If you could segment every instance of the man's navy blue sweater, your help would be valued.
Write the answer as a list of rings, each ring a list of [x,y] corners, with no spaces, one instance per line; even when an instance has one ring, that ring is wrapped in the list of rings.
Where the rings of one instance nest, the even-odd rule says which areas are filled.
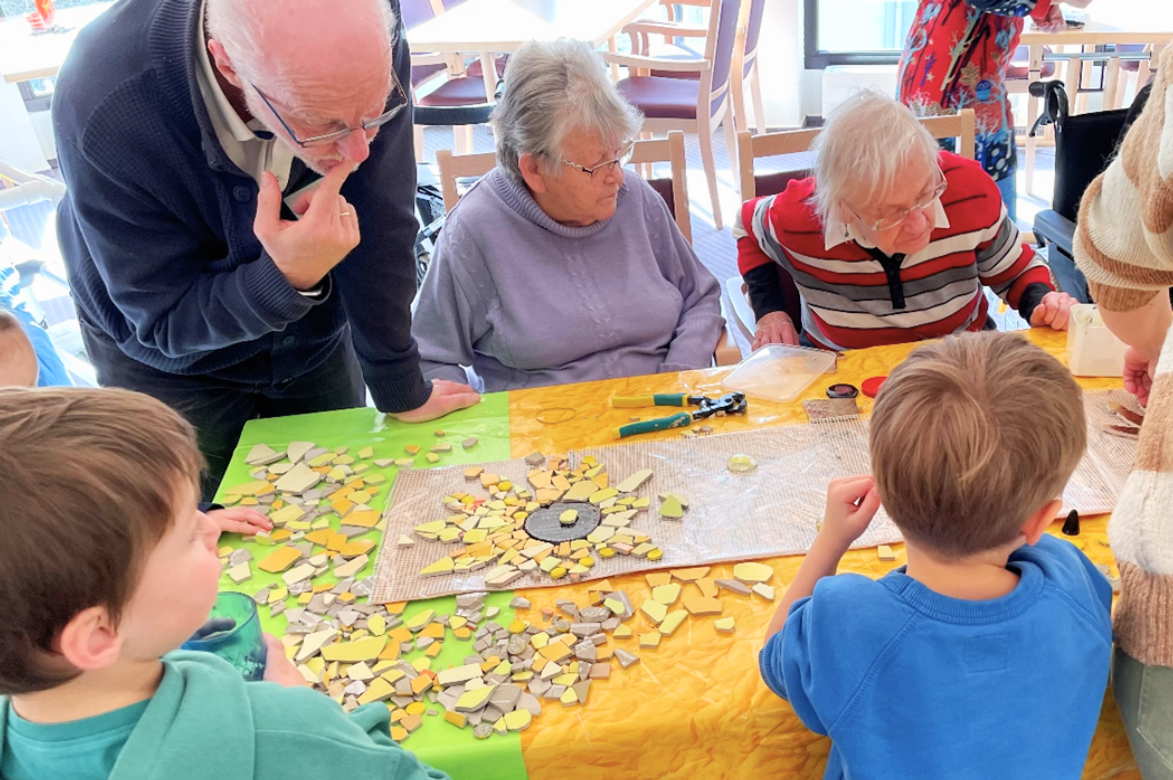
[[[201,375],[248,387],[276,386],[319,365],[349,332],[376,404],[384,411],[403,411],[423,405],[431,390],[419,371],[417,350],[410,334],[410,304],[416,290],[414,248],[418,225],[413,213],[415,176],[410,110],[383,127],[372,144],[370,156],[341,189],[360,219],[361,244],[326,277],[321,297],[305,297],[287,282],[253,233],[258,185],[227,158],[217,141],[198,87],[193,52],[200,5],[199,0],[121,0],[80,33],[60,73],[52,108],[59,157],[68,192],[59,212],[59,237],[81,318],[113,339],[128,356],[161,371],[186,376]],[[294,161],[286,193],[296,191],[318,177],[299,160]],[[400,83],[409,83],[409,52],[401,33],[394,49]],[[389,0],[398,15],[398,0]]]

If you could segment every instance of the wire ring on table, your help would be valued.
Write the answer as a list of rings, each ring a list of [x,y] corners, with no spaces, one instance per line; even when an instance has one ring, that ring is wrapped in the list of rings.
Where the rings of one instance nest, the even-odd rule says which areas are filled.
[[[544,425],[552,425],[567,422],[574,418],[577,414],[577,410],[569,407],[552,407],[539,410],[534,419]],[[543,415],[546,415],[552,412],[560,412],[567,413],[567,415],[556,420],[543,419]]]

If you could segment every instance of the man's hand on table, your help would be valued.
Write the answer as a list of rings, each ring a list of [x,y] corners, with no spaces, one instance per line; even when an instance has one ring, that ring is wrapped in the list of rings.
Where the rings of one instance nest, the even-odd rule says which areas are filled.
[[[1046,326],[1056,331],[1067,331],[1069,324],[1071,307],[1079,302],[1068,294],[1060,292],[1049,292],[1041,300],[1031,314],[1030,323],[1032,327]]]
[[[480,402],[480,395],[468,385],[448,380],[437,379],[432,382],[433,386],[429,400],[419,408],[401,413],[387,413],[387,415],[403,422],[412,423],[423,422],[441,417],[455,411],[473,406]]]
[[[302,687],[306,685],[306,681],[286,654],[283,642],[271,634],[267,633],[263,636],[267,651],[266,663],[263,680],[267,682],[272,682],[285,687]]]
[[[799,344],[799,336],[789,315],[784,312],[779,311],[767,314],[758,320],[751,350],[756,350],[768,344],[777,343],[795,346]]]
[[[211,510],[205,513],[219,528],[221,533],[237,533],[247,536],[251,536],[262,530],[267,531],[272,530],[272,523],[265,515],[246,507],[233,507],[235,508],[217,509]]]
[[[360,243],[358,219],[353,207],[340,194],[340,189],[352,169],[347,164],[339,164],[328,171],[317,188],[296,205],[295,211],[302,217],[296,221],[281,220],[282,195],[276,178],[270,171],[264,174],[258,197],[254,231],[265,250],[292,286],[301,291],[312,289]]]

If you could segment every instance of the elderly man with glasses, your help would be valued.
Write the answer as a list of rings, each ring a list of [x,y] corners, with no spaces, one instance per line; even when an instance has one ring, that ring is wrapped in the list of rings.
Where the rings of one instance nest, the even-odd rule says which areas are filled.
[[[497,167],[465,195],[449,216],[421,291],[413,325],[426,377],[462,381],[468,368],[487,392],[708,367],[723,328],[718,282],[701,264],[671,217],[663,199],[638,174],[623,170],[642,120],[616,90],[589,44],[565,40],[527,44],[511,58],[505,75],[508,88],[493,117],[497,138]]]
[[[771,343],[798,344],[840,350],[935,338],[954,333],[992,329],[984,287],[990,288],[1032,325],[1066,330],[1073,297],[1054,291],[1048,268],[1022,239],[1002,204],[998,187],[976,162],[941,150],[906,106],[876,92],[861,92],[840,108],[817,139],[815,177],[791,181],[784,192],[744,203],[734,233],[738,241],[738,261],[758,321],[753,348]],[[790,275],[801,296],[801,324],[789,317],[782,273]]]
[[[193,421],[210,468],[202,492],[211,496],[247,419],[361,406],[365,401],[364,379],[378,408],[410,422],[429,419],[478,401],[468,386],[424,380],[410,329],[410,304],[415,292],[415,176],[410,103],[403,87],[411,67],[395,0],[355,0],[330,4],[311,0],[121,0],[81,33],[60,74],[52,108],[62,172],[69,189],[60,209],[59,232],[87,348],[101,384],[144,391],[175,407]]]

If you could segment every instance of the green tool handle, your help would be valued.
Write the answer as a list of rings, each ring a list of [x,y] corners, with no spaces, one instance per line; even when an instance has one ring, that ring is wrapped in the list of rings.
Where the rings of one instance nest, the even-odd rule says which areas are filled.
[[[650,432],[666,430],[673,428],[686,427],[692,422],[692,415],[686,412],[667,417],[633,423],[616,428],[614,432],[617,439]]]
[[[632,397],[612,397],[612,408],[637,408],[651,406],[677,406],[681,407],[686,405],[687,394],[681,393],[675,394],[660,394]]]

